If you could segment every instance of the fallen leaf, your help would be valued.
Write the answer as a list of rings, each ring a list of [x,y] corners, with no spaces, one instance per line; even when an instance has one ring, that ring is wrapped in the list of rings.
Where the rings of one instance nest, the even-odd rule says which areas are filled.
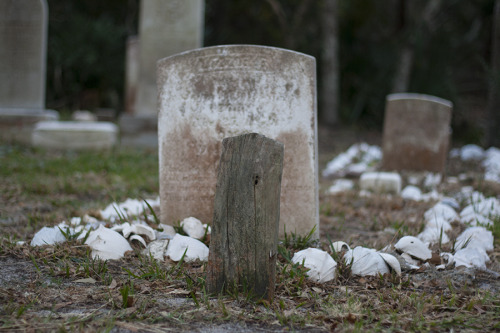
[[[439,254],[435,252],[433,252],[432,255],[431,260],[430,258],[429,263],[433,264],[434,265],[440,265],[441,263],[441,258]]]
[[[125,314],[127,315],[130,315],[136,311],[136,307],[129,307],[125,310]],[[129,299],[130,301],[130,296]]]
[[[74,281],[75,283],[79,283],[94,284],[96,283],[96,280],[92,278],[85,278],[83,279],[79,279]]]
[[[319,294],[323,292],[323,289],[316,287],[312,287],[312,290],[317,293]]]
[[[355,315],[351,313],[350,313],[345,317],[345,321],[346,320],[351,323],[352,323],[352,324],[356,322],[357,319]]]
[[[56,310],[60,310],[59,309],[64,307],[73,303],[74,302],[62,302],[64,303],[59,303],[54,306],[55,311]]]
[[[117,287],[117,283],[115,279],[114,278],[108,287],[109,289],[113,289]]]

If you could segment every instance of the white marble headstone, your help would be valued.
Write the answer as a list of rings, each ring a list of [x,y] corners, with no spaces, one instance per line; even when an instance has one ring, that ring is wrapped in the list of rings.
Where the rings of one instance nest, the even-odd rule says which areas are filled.
[[[41,113],[45,107],[45,81],[46,59],[47,23],[47,5],[45,0],[0,0],[0,109],[9,109],[13,112],[22,112],[28,109]]]
[[[316,77],[315,58],[288,50],[269,47],[242,45],[212,47],[190,51],[160,60],[158,64],[158,79],[160,182],[161,216],[162,223],[171,224],[190,216],[197,217],[205,223],[212,223],[217,170],[223,138],[251,132],[256,132],[284,143],[285,151],[281,192],[280,233],[284,230],[304,235],[316,226],[315,238],[319,235],[318,182],[317,158]]]
[[[156,84],[156,62],[160,59],[188,50],[198,48],[202,46],[204,26],[204,0],[141,0],[139,27],[139,71],[136,103],[134,112],[139,115],[157,116],[157,109],[156,100],[157,95]]]

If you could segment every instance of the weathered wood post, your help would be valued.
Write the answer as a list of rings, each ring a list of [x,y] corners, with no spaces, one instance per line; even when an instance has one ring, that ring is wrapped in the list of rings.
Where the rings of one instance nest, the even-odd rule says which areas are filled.
[[[253,133],[224,139],[218,174],[215,197],[214,214],[207,273],[207,288],[210,293],[219,293],[229,288],[245,286],[257,297],[272,299],[274,294],[275,272],[279,223],[281,183],[283,164],[284,148],[283,144],[259,134]]]

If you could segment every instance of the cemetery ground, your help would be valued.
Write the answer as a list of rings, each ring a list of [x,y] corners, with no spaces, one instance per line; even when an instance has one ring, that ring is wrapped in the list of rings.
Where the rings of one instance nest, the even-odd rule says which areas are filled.
[[[122,260],[101,261],[92,259],[88,247],[75,239],[53,246],[29,247],[29,241],[42,226],[51,226],[75,216],[94,215],[113,201],[120,202],[128,198],[149,198],[158,196],[158,161],[156,151],[120,149],[99,153],[54,152],[0,143],[0,331],[100,331],[123,332],[196,331],[213,332],[300,331],[499,331],[500,322],[500,219],[491,228],[495,238],[495,246],[486,270],[456,268],[437,271],[433,265],[415,272],[404,271],[401,278],[394,274],[371,277],[352,276],[347,265],[338,260],[337,279],[321,284],[306,279],[306,270],[290,262],[288,257],[294,252],[307,246],[317,246],[329,251],[329,241],[343,240],[353,246],[359,245],[380,249],[406,235],[416,235],[423,229],[423,221],[419,217],[435,203],[407,201],[395,196],[360,196],[358,191],[348,191],[334,196],[324,194],[332,180],[320,179],[321,238],[319,244],[291,234],[281,241],[277,267],[276,290],[273,302],[254,300],[250,291],[233,292],[228,295],[210,296],[204,290],[204,263],[158,262],[142,254],[138,246]],[[331,132],[321,128],[319,134],[320,170],[337,154],[358,141],[380,144],[380,134],[347,130]],[[470,185],[489,196],[499,195],[500,186],[482,182],[480,165],[450,158],[447,169],[448,176],[464,175],[461,186]],[[450,251],[452,244],[433,246],[434,251]],[[443,194],[456,189],[449,185],[440,189]],[[16,243],[22,240],[27,241],[23,246]]]

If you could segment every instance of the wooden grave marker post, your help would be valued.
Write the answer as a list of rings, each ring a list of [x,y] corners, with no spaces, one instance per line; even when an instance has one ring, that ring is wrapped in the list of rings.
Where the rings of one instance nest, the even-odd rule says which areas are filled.
[[[279,223],[281,182],[283,166],[284,144],[255,133],[251,133],[224,139],[217,180],[214,204],[214,213],[207,273],[207,288],[210,293],[219,293],[230,288],[244,285],[257,297],[272,299],[274,294],[275,272]]]

